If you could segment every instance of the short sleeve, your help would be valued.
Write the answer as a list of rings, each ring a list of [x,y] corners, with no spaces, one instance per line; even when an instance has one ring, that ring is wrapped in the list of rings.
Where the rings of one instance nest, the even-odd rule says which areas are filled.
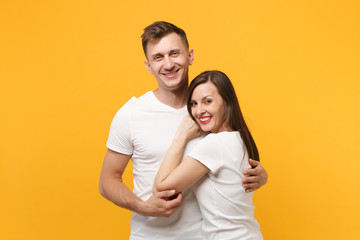
[[[188,155],[189,156],[195,159],[204,165],[214,174],[223,166],[223,161],[222,156],[221,145],[218,138],[217,138],[216,134],[209,134],[198,143],[192,150]]]
[[[116,114],[111,124],[110,129],[108,140],[106,145],[109,149],[114,151],[120,153],[128,155],[132,155],[133,151],[133,145],[131,140],[132,132],[132,126],[129,111],[126,103]]]

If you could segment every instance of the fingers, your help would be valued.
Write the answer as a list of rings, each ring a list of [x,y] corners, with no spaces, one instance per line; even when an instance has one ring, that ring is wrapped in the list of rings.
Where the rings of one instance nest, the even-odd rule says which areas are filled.
[[[200,135],[201,133],[201,131],[198,126],[192,119],[189,115],[185,117],[178,127],[176,135],[180,137],[186,139],[184,140],[188,141]]]
[[[145,209],[141,214],[145,216],[162,217],[168,217],[172,215],[181,205],[182,199],[182,195],[181,193],[175,194],[175,190],[168,190],[164,191],[158,192],[154,194],[146,201],[145,202]]]
[[[254,161],[256,160],[249,159],[249,164],[254,168],[248,169],[243,171],[243,174],[247,176],[242,179],[243,186],[246,192],[252,192],[258,189],[266,183],[268,178],[267,174],[265,170],[262,166],[259,161]]]
[[[260,174],[264,171],[262,166],[260,162],[250,159],[249,160],[250,165],[254,167],[255,168],[251,168],[243,171],[243,174],[246,175],[255,175],[255,176]]]
[[[259,188],[260,186],[261,185],[257,182],[245,182],[247,183],[243,183],[243,186],[245,190],[245,192],[252,192]]]
[[[248,183],[243,183],[243,186],[245,189],[254,188],[256,189],[259,188],[259,183],[257,182],[246,182]]]
[[[245,192],[248,193],[252,192],[258,189],[256,188],[249,188],[245,189]]]
[[[170,198],[172,199],[170,200],[166,200],[166,202],[164,206],[165,210],[163,216],[168,217],[172,215],[181,205],[182,198],[182,194],[180,193],[177,194]]]
[[[258,180],[257,179],[255,176],[251,176],[249,177],[244,177],[242,180],[242,182],[243,184],[254,183]]]
[[[257,167],[255,166],[261,165],[259,161],[255,161],[255,160],[249,158],[249,164],[253,167]]]
[[[175,195],[177,197],[171,198],[173,199],[167,201],[169,209],[170,208],[177,208],[181,206],[182,199],[182,195],[183,194],[179,193]]]
[[[166,208],[172,208],[177,207],[181,205],[182,197],[182,193],[174,194],[175,192],[175,190],[167,190],[169,191],[164,191],[156,193],[156,197],[162,199],[166,201]]]
[[[259,174],[261,171],[259,169],[255,168],[251,169],[248,169],[243,171],[243,174],[249,176],[254,176],[259,175]]]
[[[169,198],[175,194],[175,190],[168,190],[164,191],[158,192],[155,194],[157,198]]]
[[[246,177],[242,179],[243,186],[246,191],[247,192],[257,190],[255,189],[259,188],[259,183],[257,178],[252,176],[250,177]]]
[[[243,174],[247,176],[242,179],[243,186],[246,192],[252,192],[258,189],[265,184],[266,184],[268,176],[265,170],[259,162],[252,160],[249,159],[249,162],[254,168],[243,171]]]

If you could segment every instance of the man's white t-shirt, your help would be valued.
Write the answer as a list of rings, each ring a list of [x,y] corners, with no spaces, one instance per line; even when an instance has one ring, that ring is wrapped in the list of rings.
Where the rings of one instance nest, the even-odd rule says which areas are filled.
[[[113,151],[131,156],[133,166],[134,186],[133,193],[143,200],[147,200],[152,194],[152,188],[154,179],[164,157],[172,141],[178,126],[187,113],[186,107],[179,109],[172,108],[160,102],[151,91],[138,98],[133,97],[117,112],[111,124],[107,147]],[[202,239],[201,234],[201,225],[202,219],[198,204],[191,188],[183,192],[182,206],[170,217],[145,217],[134,212],[130,222],[131,228],[131,234],[130,239],[136,240],[141,239],[158,240],[167,239]],[[193,139],[186,147],[185,154],[199,140]]]
[[[250,240],[258,240],[263,239],[258,222],[255,218],[253,212],[255,207],[252,202],[253,193],[246,193],[240,181],[244,176],[242,171],[251,167],[248,161],[248,154],[238,131],[231,132],[222,132],[214,134],[209,134],[204,138],[190,151],[189,155],[210,169],[209,173],[194,185],[193,189],[198,200],[203,218],[203,223],[202,230],[205,235],[205,239],[211,239],[228,240],[233,239]]]

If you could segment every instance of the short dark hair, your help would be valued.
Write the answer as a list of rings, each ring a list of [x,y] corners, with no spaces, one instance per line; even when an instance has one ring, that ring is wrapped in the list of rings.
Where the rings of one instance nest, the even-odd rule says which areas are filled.
[[[144,33],[141,36],[142,40],[142,44],[145,55],[147,50],[147,45],[150,40],[156,39],[160,39],[166,35],[167,35],[174,32],[175,33],[181,38],[187,48],[189,48],[188,39],[187,41],[186,33],[180,28],[179,28],[173,24],[163,21],[157,21],[152,24],[148,26],[144,29]]]
[[[205,71],[194,78],[189,87],[187,104],[187,108],[190,115],[195,122],[195,119],[191,111],[192,95],[195,88],[199,85],[204,83],[209,82],[213,83],[217,88],[218,92],[225,102],[226,106],[224,116],[224,120],[230,128],[234,131],[239,131],[242,138],[245,144],[248,153],[250,158],[254,160],[259,160],[259,155],[257,147],[243,117],[234,88],[230,80],[226,74],[220,71]]]

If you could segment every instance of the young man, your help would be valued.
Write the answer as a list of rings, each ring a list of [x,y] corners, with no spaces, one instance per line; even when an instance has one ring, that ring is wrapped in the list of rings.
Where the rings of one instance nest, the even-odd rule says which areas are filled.
[[[138,98],[132,98],[118,111],[112,122],[109,137],[107,144],[108,150],[104,159],[99,188],[102,195],[107,199],[119,206],[130,210],[134,213],[131,222],[131,234],[130,239],[202,239],[201,232],[201,214],[193,192],[189,190],[173,197],[174,191],[170,190],[152,194],[152,184],[162,160],[168,149],[179,124],[187,114],[186,101],[188,86],[188,70],[194,59],[194,52],[189,47],[185,32],[172,24],[165,22],[156,22],[146,28],[142,37],[143,48],[146,58],[145,65],[148,71],[153,74],[158,84],[158,89],[150,91]],[[247,170],[246,175],[252,175],[244,180],[244,186],[248,191],[252,191],[267,183],[267,174],[258,161],[250,162],[256,168]],[[122,175],[131,157],[133,163],[134,189],[132,193],[122,182]],[[196,143],[197,138],[188,143],[188,150]]]

